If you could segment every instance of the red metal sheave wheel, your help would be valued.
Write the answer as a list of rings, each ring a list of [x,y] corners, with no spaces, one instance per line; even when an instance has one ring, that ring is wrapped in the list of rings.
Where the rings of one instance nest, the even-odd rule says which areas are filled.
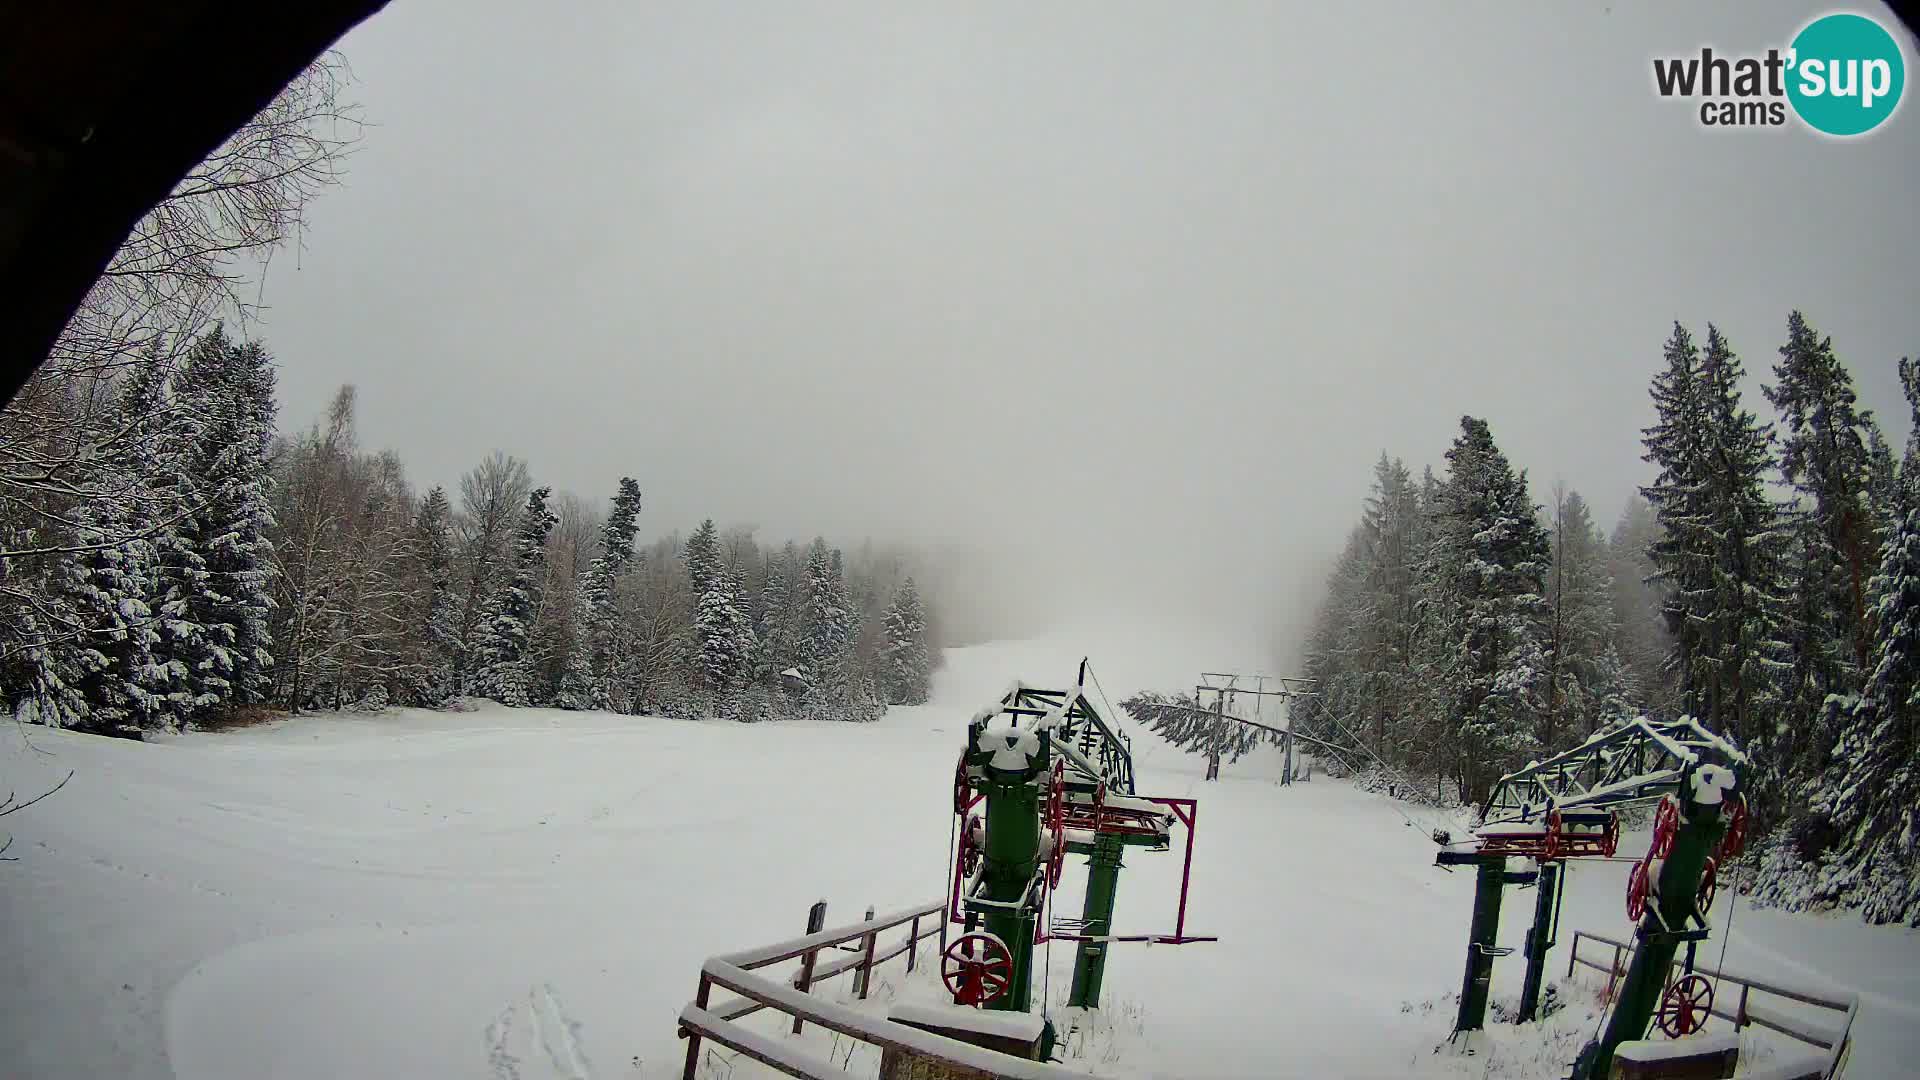
[[[1699,974],[1689,974],[1668,987],[1655,1014],[1656,1024],[1671,1038],[1680,1038],[1698,1031],[1704,1024],[1709,1015],[1714,996],[1712,984]]]
[[[1057,888],[1062,876],[1066,851],[1066,840],[1063,827],[1056,827],[1051,832],[1052,846],[1047,865],[1047,885],[1049,889]]]
[[[979,1007],[997,999],[1007,992],[1012,979],[1012,955],[1006,944],[996,935],[978,931],[965,934],[951,942],[942,956],[942,980],[957,1004]]]
[[[1545,820],[1545,832],[1540,860],[1547,861],[1556,858],[1559,852],[1559,836],[1562,825],[1561,814],[1555,810],[1548,813]]]
[[[976,827],[983,827],[980,817],[976,814],[967,816],[960,830],[958,861],[962,878],[971,877],[978,867],[981,857],[982,849],[975,839],[974,834]]]
[[[1647,862],[1643,861],[1634,864],[1627,883],[1626,906],[1630,920],[1637,925],[1641,922],[1645,914],[1650,890],[1649,867]]]
[[[1049,889],[1057,887],[1063,871],[1066,844],[1065,835],[1064,766],[1063,760],[1056,763],[1043,823],[1052,842],[1047,864],[1047,885]]]
[[[1743,797],[1736,796],[1728,807],[1723,810],[1727,817],[1726,829],[1718,848],[1720,859],[1730,859],[1739,856],[1743,851],[1747,828],[1747,809]]]
[[[1670,853],[1679,823],[1678,808],[1672,797],[1668,796],[1661,801],[1655,814],[1650,851],[1650,858],[1665,859]]]
[[[1703,869],[1696,895],[1696,904],[1703,917],[1710,908],[1715,897],[1717,885],[1717,861],[1710,855],[1704,862]]]
[[[964,815],[968,808],[972,797],[967,775],[966,760],[966,753],[963,751],[959,758],[956,770],[954,811],[958,815]]]
[[[1609,814],[1602,841],[1602,855],[1609,858],[1615,855],[1620,835],[1620,827],[1618,814]]]

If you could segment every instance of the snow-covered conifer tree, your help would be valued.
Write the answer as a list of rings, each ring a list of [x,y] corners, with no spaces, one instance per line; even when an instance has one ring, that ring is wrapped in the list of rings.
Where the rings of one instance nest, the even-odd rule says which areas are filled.
[[[423,647],[420,705],[440,706],[455,694],[462,647],[458,624],[459,606],[453,574],[453,550],[450,501],[444,489],[436,486],[424,496],[416,516],[413,539],[421,577],[417,584],[425,594],[421,639]]]
[[[156,534],[173,530],[173,506],[165,497],[160,457],[169,450],[164,429],[167,368],[151,361],[132,368],[120,388],[115,420],[124,448],[114,459],[99,495],[76,508],[78,554],[68,566],[68,599],[84,633],[57,647],[77,651],[76,666],[85,673],[77,688],[89,705],[88,729],[137,738],[146,730],[174,727],[184,687],[181,667],[157,661],[154,648],[160,641],[159,620],[150,604],[158,592]]]
[[[795,576],[798,571],[796,546],[789,542],[784,552],[769,558],[765,580],[761,593],[756,631],[757,644],[755,674],[760,681],[776,680],[780,673],[797,664],[793,626],[795,612],[794,595]]]
[[[1679,714],[1676,673],[1669,660],[1675,646],[1663,616],[1666,601],[1664,585],[1655,578],[1659,572],[1649,552],[1660,537],[1660,526],[1649,503],[1636,493],[1627,502],[1609,540],[1607,558],[1611,577],[1616,628],[1614,647],[1622,666],[1622,682],[1632,708],[1669,718]]]
[[[619,625],[615,602],[615,586],[632,562],[642,496],[635,478],[622,477],[609,515],[601,528],[599,553],[582,580],[580,601],[576,606],[575,650],[569,659],[558,702],[561,708],[606,710],[614,706],[614,671]]]
[[[192,715],[198,716],[225,704],[251,704],[268,699],[273,658],[268,618],[275,604],[267,592],[273,551],[269,535],[274,523],[268,497],[267,453],[274,433],[274,375],[271,358],[258,342],[235,344],[217,327],[193,346],[176,382],[184,411],[198,420],[185,474],[192,479],[195,508],[178,531],[185,549],[163,575],[170,601],[179,607],[170,620],[180,631],[166,646],[186,670]]]
[[[475,634],[473,691],[507,705],[523,705],[528,702],[530,675],[525,659],[529,637],[539,606],[541,585],[544,581],[547,537],[557,519],[546,503],[552,489],[542,486],[531,491],[512,542],[513,572],[503,588],[488,603]]]
[[[913,705],[925,703],[929,696],[932,667],[925,614],[913,577],[904,580],[884,616],[884,628],[878,661],[881,683],[889,703]]]
[[[1516,471],[1495,444],[1485,421],[1463,416],[1461,433],[1447,453],[1448,475],[1440,489],[1425,567],[1431,601],[1449,610],[1441,648],[1454,658],[1444,688],[1460,749],[1463,794],[1472,801],[1483,800],[1495,778],[1539,753],[1538,728],[1545,701],[1546,664],[1541,637],[1545,613],[1544,582],[1550,558],[1548,538],[1529,495],[1524,471]]]
[[[695,597],[704,596],[714,582],[721,565],[719,549],[718,531],[713,520],[709,518],[702,523],[687,540],[685,548],[685,559]]]
[[[735,689],[746,674],[752,661],[755,642],[751,621],[747,615],[738,576],[730,567],[718,566],[711,573],[696,616],[695,629],[698,640],[697,663],[700,675],[708,689],[718,695]]]
[[[1685,709],[1715,730],[1728,732],[1757,759],[1756,807],[1765,817],[1776,807],[1781,775],[1777,710],[1783,663],[1783,538],[1778,509],[1766,493],[1766,477],[1773,469],[1770,429],[1741,406],[1742,365],[1718,330],[1710,326],[1705,354],[1698,352],[1684,328],[1677,325],[1666,349],[1668,368],[1654,379],[1653,394],[1659,421],[1645,432],[1646,457],[1662,470],[1653,485],[1642,489],[1662,527],[1651,554],[1667,592],[1668,620],[1678,646]]]
[[[1615,650],[1616,622],[1613,604],[1613,583],[1607,567],[1607,544],[1594,525],[1585,500],[1576,491],[1558,495],[1552,540],[1552,568],[1548,578],[1548,618],[1546,640],[1548,675],[1543,723],[1539,735],[1544,753],[1552,754],[1567,748],[1627,713],[1619,656]]]
[[[1897,526],[1886,536],[1877,574],[1871,584],[1878,633],[1872,654],[1873,667],[1862,692],[1845,715],[1839,736],[1816,793],[1811,813],[1829,847],[1821,856],[1821,872],[1812,902],[1860,905],[1868,921],[1920,924],[1920,501],[1909,500]]]

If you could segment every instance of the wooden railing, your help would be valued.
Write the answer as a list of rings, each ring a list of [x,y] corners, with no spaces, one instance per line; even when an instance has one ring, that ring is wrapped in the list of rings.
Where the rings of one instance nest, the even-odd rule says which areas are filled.
[[[813,907],[806,936],[765,947],[708,959],[703,966],[694,1000],[680,1013],[680,1034],[688,1040],[683,1080],[695,1080],[702,1039],[709,1040],[801,1080],[843,1080],[845,1069],[795,1044],[737,1023],[740,1018],[769,1007],[793,1018],[792,1033],[800,1034],[806,1021],[866,1043],[890,1047],[1015,1080],[1086,1080],[1084,1074],[1003,1054],[893,1022],[881,1017],[816,997],[809,992],[816,985],[848,971],[855,971],[859,998],[867,998],[874,968],[905,953],[909,972],[916,966],[918,942],[942,933],[945,903],[936,902],[876,917],[871,910],[862,922],[823,930],[824,902]],[[774,980],[757,971],[795,958],[801,961],[800,971],[787,980]],[[716,1006],[709,1001],[716,984],[740,997]],[[898,942],[882,946],[878,940],[883,933],[904,926],[908,928]],[[849,955],[820,963],[822,952],[845,952]]]
[[[1859,995],[1850,993],[1843,998],[1825,997],[1803,990],[1780,986],[1721,969],[1696,964],[1694,972],[1740,988],[1738,1000],[1732,1011],[1725,1010],[1723,1001],[1717,994],[1710,1013],[1734,1024],[1736,1030],[1756,1024],[1823,1051],[1813,1076],[1837,1077],[1850,1049],[1850,1031],[1859,1009]],[[1606,997],[1611,1000],[1618,979],[1624,976],[1632,944],[1576,929],[1573,934],[1569,954],[1568,976],[1572,975],[1577,964],[1608,973]],[[1834,1025],[1819,1023],[1783,1010],[1767,1000],[1753,1000],[1755,994],[1770,995],[1841,1014]],[[1584,940],[1611,948],[1612,956],[1605,963],[1580,955],[1580,943]]]

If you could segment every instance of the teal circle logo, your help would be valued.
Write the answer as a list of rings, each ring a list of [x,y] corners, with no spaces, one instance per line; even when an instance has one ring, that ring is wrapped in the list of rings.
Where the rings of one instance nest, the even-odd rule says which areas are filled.
[[[1808,126],[1831,136],[1847,137],[1868,133],[1889,118],[1898,106],[1904,87],[1904,58],[1898,42],[1879,22],[1851,12],[1825,15],[1804,27],[1792,41],[1787,93],[1793,109]]]

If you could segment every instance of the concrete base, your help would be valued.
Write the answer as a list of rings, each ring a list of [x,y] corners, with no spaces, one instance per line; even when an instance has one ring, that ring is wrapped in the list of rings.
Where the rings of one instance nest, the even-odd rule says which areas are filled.
[[[948,1008],[900,1005],[889,1011],[888,1020],[1024,1060],[1038,1060],[1041,1045],[1040,1018],[1024,1014],[993,1012],[958,1007]],[[930,1058],[903,1048],[888,1046],[883,1051],[879,1080],[1003,1080],[998,1074]]]
[[[1609,1075],[1610,1080],[1725,1080],[1734,1076],[1739,1056],[1738,1037],[1730,1033],[1699,1035],[1675,1041],[1631,1041],[1620,1044],[1616,1049]]]

